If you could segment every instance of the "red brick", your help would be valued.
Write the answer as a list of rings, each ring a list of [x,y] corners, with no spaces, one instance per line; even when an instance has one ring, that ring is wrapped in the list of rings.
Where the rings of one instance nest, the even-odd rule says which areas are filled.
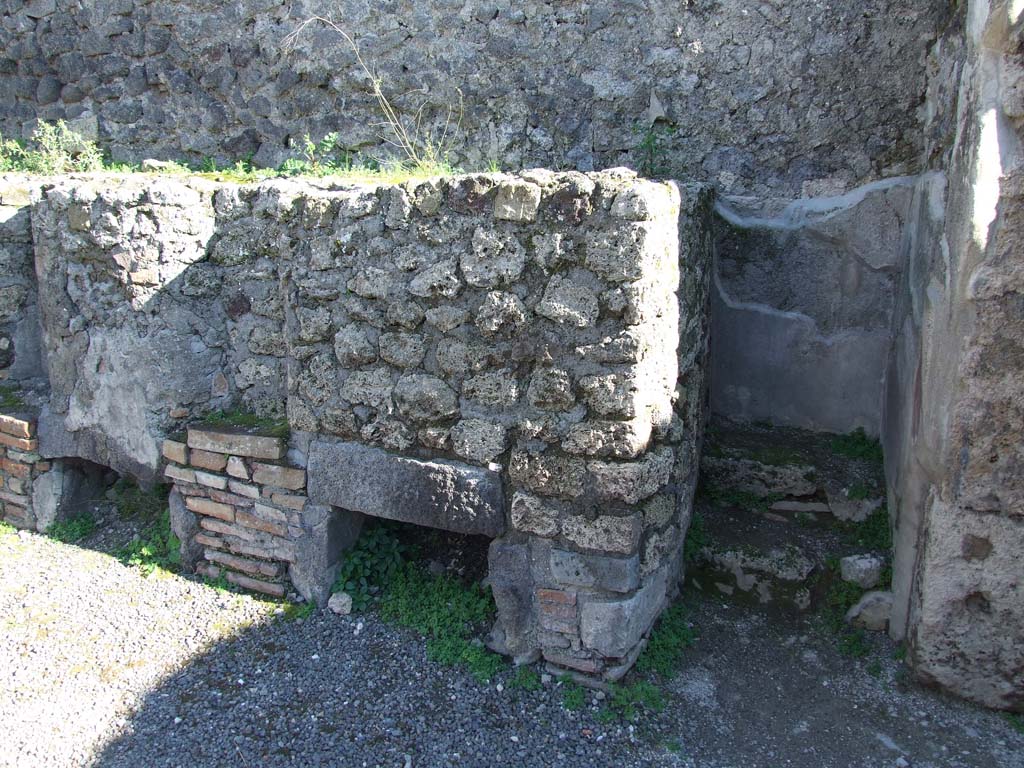
[[[555,618],[575,621],[577,617],[577,606],[569,604],[541,602],[539,605],[541,614]]]
[[[30,471],[30,465],[5,459],[0,459],[0,469],[9,474],[21,477],[27,477]]]
[[[211,547],[221,549],[226,546],[224,541],[220,538],[202,533],[198,533],[193,537],[195,542],[200,545],[206,547]]]
[[[553,603],[562,603],[570,605],[575,605],[576,601],[576,593],[559,590],[547,589],[538,589],[536,594],[539,601]]]
[[[256,579],[233,572],[227,572],[227,579],[228,581],[246,589],[257,591],[276,597],[283,597],[285,593],[285,589],[283,585],[264,581]]]
[[[602,663],[597,660],[589,658],[578,658],[570,655],[547,649],[545,649],[543,655],[545,659],[557,665],[574,669],[589,674],[599,673],[602,669]]]
[[[272,578],[277,577],[280,572],[280,566],[275,563],[249,559],[207,548],[204,555],[207,560],[247,574]]]
[[[192,448],[239,456],[274,460],[282,458],[286,452],[283,438],[251,434],[241,430],[231,430],[196,427],[189,427],[188,432],[188,446]]]
[[[293,490],[298,490],[304,488],[306,483],[306,470],[257,462],[253,466],[252,481],[261,485],[278,487]]]
[[[284,537],[288,537],[288,531],[287,527],[276,523],[264,520],[252,514],[238,510],[235,519],[237,523],[246,527]]]
[[[247,529],[237,525],[212,518],[203,516],[200,519],[199,523],[202,528],[209,531],[229,536],[233,536],[246,541],[253,541],[255,537],[253,533]]]
[[[227,464],[227,458],[224,454],[216,453],[199,449],[192,449],[189,462],[191,466],[218,472],[223,471]]]
[[[195,483],[196,478],[194,470],[179,467],[173,464],[167,466],[164,471],[164,475],[171,480],[189,483]]]
[[[31,438],[35,433],[35,421],[28,418],[24,418],[14,415],[0,414],[0,431],[16,438]]]
[[[188,449],[184,442],[170,440],[164,440],[162,447],[162,455],[169,461],[184,465],[188,463]]]
[[[25,451],[33,452],[37,450],[39,442],[35,439],[19,438],[0,432],[0,444],[10,447]]]
[[[199,514],[230,522],[235,521],[235,510],[232,506],[201,497],[188,497],[186,500],[186,505],[188,509]]]

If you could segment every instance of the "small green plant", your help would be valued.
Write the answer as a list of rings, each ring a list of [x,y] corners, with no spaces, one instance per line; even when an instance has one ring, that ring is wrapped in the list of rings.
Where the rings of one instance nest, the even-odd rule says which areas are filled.
[[[647,645],[637,660],[636,669],[642,673],[655,673],[664,678],[670,677],[678,668],[687,648],[693,644],[697,635],[688,622],[688,612],[682,603],[676,602],[663,613],[651,634]]]
[[[564,709],[571,711],[577,711],[582,709],[585,704],[585,690],[578,684],[563,676],[562,681],[563,686],[562,699],[562,705]]]
[[[140,488],[136,482],[129,478],[120,478],[111,489],[111,497],[120,516],[125,518],[136,517],[141,517],[145,519],[155,519],[163,512],[167,511],[168,486],[159,485],[148,491]]]
[[[867,655],[871,647],[867,644],[865,630],[858,629],[845,632],[840,636],[838,643],[838,649],[840,654],[853,658],[861,658]]]
[[[204,584],[209,587],[214,589],[219,592],[235,592],[236,590],[235,585],[227,580],[225,572],[221,571],[219,575],[215,578],[205,577],[203,580]]]
[[[863,522],[850,524],[846,537],[847,544],[860,548],[887,553],[891,552],[893,544],[892,535],[887,507],[884,505],[870,514]]]
[[[691,520],[690,525],[686,533],[684,545],[684,556],[686,564],[692,564],[697,562],[700,556],[701,552],[707,544],[707,535],[703,517],[694,510]]]
[[[1004,712],[1003,717],[1017,733],[1024,734],[1024,715],[1018,713]]]
[[[858,482],[853,484],[850,488],[847,489],[845,494],[848,499],[853,500],[865,500],[870,496],[871,490],[866,484]]]
[[[180,541],[170,528],[169,512],[165,503],[162,513],[154,524],[150,525],[140,536],[118,551],[118,558],[127,565],[138,567],[147,577],[159,569],[175,572],[180,564]]]
[[[50,525],[45,533],[52,538],[63,543],[76,543],[96,531],[97,524],[94,517],[89,513],[82,513],[64,521],[56,522]]]
[[[772,504],[783,497],[776,495],[761,496],[751,492],[733,488],[724,488],[714,485],[703,485],[702,492],[706,498],[717,506],[731,507],[753,512],[766,512]]]
[[[0,520],[0,537],[3,537],[16,534],[17,532],[17,528],[3,520]]]
[[[54,124],[40,121],[27,145],[14,140],[0,138],[0,171],[14,171],[49,175],[66,173],[95,171],[104,169],[102,153],[94,142],[85,140],[81,135],[69,128],[63,120]]]
[[[675,754],[683,754],[683,745],[678,739],[670,739],[664,742],[664,746],[666,750]]]
[[[876,658],[866,665],[865,670],[869,675],[875,678],[879,678],[882,673],[882,665]]]
[[[542,686],[540,675],[534,670],[528,666],[523,665],[516,668],[515,672],[509,680],[507,687],[510,689],[517,689],[531,692],[539,690]]]
[[[657,178],[667,171],[665,159],[669,145],[675,133],[675,127],[664,123],[656,122],[645,128],[637,127],[636,131],[640,136],[636,151],[637,155],[638,169],[641,175],[651,178]]]
[[[211,427],[230,428],[236,428],[252,430],[268,436],[288,438],[290,431],[287,419],[277,419],[265,417],[239,409],[213,411],[203,418],[203,423]]]
[[[863,428],[860,427],[848,434],[835,436],[830,443],[832,450],[838,454],[850,458],[867,460],[879,463],[883,461],[883,450],[879,441],[868,436]]]
[[[465,585],[445,574],[429,575],[416,563],[404,563],[395,570],[379,599],[380,614],[383,619],[415,630],[427,637],[427,655],[432,660],[449,666],[464,665],[479,682],[487,682],[506,664],[501,657],[486,650],[473,636],[491,620],[495,609],[491,595],[477,584]]]
[[[16,388],[6,385],[0,386],[0,410],[14,410],[26,407],[17,389]]]
[[[370,83],[375,100],[384,119],[383,124],[387,130],[386,142],[397,149],[402,156],[396,165],[405,172],[420,175],[442,175],[451,173],[453,169],[448,161],[452,133],[457,132],[460,126],[463,112],[462,94],[459,90],[459,104],[457,108],[450,104],[440,129],[436,131],[425,127],[426,103],[422,104],[410,118],[404,120],[385,94],[383,79],[375,74],[362,56],[357,42],[336,23],[322,16],[312,16],[303,21],[284,41],[285,51],[293,49],[308,26],[320,23],[339,36],[353,53],[357,64]]]
[[[342,562],[333,591],[345,591],[352,599],[353,609],[357,611],[365,610],[389,583],[394,575],[403,564],[407,549],[398,539],[390,526],[382,521],[363,530],[355,546],[347,552]]]
[[[857,603],[864,594],[864,590],[856,584],[842,580],[833,572],[833,581],[826,595],[823,613],[828,628],[835,633],[841,633],[845,627],[845,615],[850,608]]]
[[[659,712],[663,710],[665,705],[662,693],[656,685],[646,680],[638,680],[629,685],[614,684],[610,685],[609,696],[598,714],[598,719],[605,722],[620,718],[629,721],[635,720],[639,713],[639,706],[651,712]]]
[[[795,449],[783,446],[761,446],[746,453],[747,457],[762,464],[772,466],[787,466],[803,464],[805,460],[802,454]]]
[[[902,662],[905,661],[907,654],[907,649],[905,645],[901,644],[892,652],[892,658],[893,660]]]
[[[294,603],[290,602],[285,605],[281,614],[279,615],[281,619],[288,621],[294,621],[306,619],[312,615],[316,609],[316,604],[311,601],[300,603]]]

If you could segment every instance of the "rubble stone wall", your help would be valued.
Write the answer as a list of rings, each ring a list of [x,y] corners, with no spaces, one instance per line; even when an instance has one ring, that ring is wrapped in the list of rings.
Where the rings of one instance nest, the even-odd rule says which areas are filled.
[[[246,0],[227,4],[199,0],[7,0],[0,35],[0,130],[6,136],[28,135],[35,119],[66,119],[98,138],[117,160],[172,159],[235,161],[252,154],[260,164],[276,166],[290,153],[289,141],[339,131],[343,147],[375,153],[382,149],[381,117],[367,78],[340,36],[316,26],[288,53],[283,42],[302,20],[318,13],[331,16],[359,41],[362,55],[381,79],[400,114],[412,120],[423,103],[425,123],[438,137],[451,114],[453,160],[464,168],[543,166],[587,171],[626,164],[673,178],[707,179],[726,193],[793,196],[841,193],[869,180],[917,172],[923,146],[916,112],[925,88],[924,54],[950,17],[950,4],[918,0],[793,0],[786,2],[733,0],[552,2],[408,2]]]
[[[151,482],[164,472],[176,485],[171,507],[190,562],[254,588],[281,594],[287,577],[306,596],[324,600],[337,558],[357,533],[364,514],[490,536],[490,577],[501,616],[497,646],[514,654],[542,653],[553,663],[590,673],[622,674],[676,584],[696,477],[696,459],[704,418],[711,196],[705,187],[645,181],[620,170],[590,174],[538,171],[435,179],[390,186],[341,186],[289,179],[248,186],[140,175],[62,179],[41,187],[31,217],[49,398],[39,414],[40,452],[46,457],[80,457]],[[208,412],[236,407],[288,422],[290,442],[273,439],[273,455],[255,455],[196,425]],[[185,442],[163,438],[188,428]]]

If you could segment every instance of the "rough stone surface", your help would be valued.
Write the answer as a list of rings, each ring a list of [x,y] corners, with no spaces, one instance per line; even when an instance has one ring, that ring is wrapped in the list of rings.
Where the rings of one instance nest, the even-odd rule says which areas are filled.
[[[873,591],[867,593],[854,605],[846,612],[845,621],[855,627],[875,631],[885,631],[889,624],[893,603],[893,594],[888,591]]]
[[[686,6],[660,1],[619,13],[605,6],[530,5],[520,8],[474,0],[455,9],[440,4],[420,6],[413,13],[349,3],[341,15],[346,31],[358,38],[362,55],[387,86],[387,95],[403,119],[421,119],[424,132],[449,138],[452,163],[469,168],[541,165],[587,171],[624,164],[663,167],[669,177],[708,178],[731,193],[800,196],[805,190],[847,188],[863,181],[915,170],[923,147],[914,112],[925,90],[924,49],[948,20],[948,8],[933,3],[847,0],[827,7],[805,0],[778,5],[698,0]],[[213,158],[223,166],[252,154],[257,164],[275,166],[299,151],[287,138],[339,131],[339,146],[388,154],[379,132],[380,109],[350,50],[336,34],[315,25],[299,38],[295,50],[283,51],[282,40],[309,12],[254,0],[226,5],[189,0],[150,4],[135,0],[95,7],[60,4],[56,14],[29,14],[25,8],[56,5],[50,0],[13,6],[0,58],[11,63],[0,74],[0,133],[27,137],[34,119],[72,119],[92,129],[117,160]],[[498,205],[483,200],[484,210],[512,221],[528,221],[534,206],[535,190],[522,181],[497,188]],[[433,194],[413,195],[417,211],[432,211]],[[569,219],[585,208],[567,196],[562,215]],[[231,54],[198,58],[189,54],[198,46]],[[643,140],[648,130],[659,149],[653,159]],[[461,115],[458,130],[445,130],[454,110]],[[237,44],[238,29],[250,30],[244,47]],[[398,44],[404,24],[412,34]]]
[[[877,586],[881,579],[882,570],[885,564],[880,557],[873,555],[851,555],[840,559],[840,573],[843,580],[856,584],[864,589],[871,589]]]
[[[929,55],[930,72],[925,127],[930,171],[918,179],[911,208],[908,259],[892,329],[896,340],[890,356],[883,429],[890,508],[895,530],[891,635],[907,642],[909,657],[919,677],[986,705],[1021,710],[1024,702],[1024,607],[1020,553],[1024,544],[1024,459],[1020,450],[1024,442],[1024,319],[1019,311],[1024,288],[1024,180],[1021,145],[1024,129],[1011,104],[1021,85],[1020,70],[1002,62],[1017,60],[1022,42],[1021,29],[1007,3],[971,2],[964,11],[963,22],[938,40]]]
[[[423,461],[391,454],[356,443],[330,443],[314,440],[310,452],[308,493],[313,500],[366,514],[460,532],[498,536],[505,528],[505,515],[503,495],[499,473],[453,462]]]
[[[618,675],[635,660],[641,637],[613,661],[580,642],[578,621],[549,601],[522,598],[536,590],[564,592],[556,574],[575,573],[571,587],[599,600],[629,598],[671,559],[688,524],[704,401],[711,199],[707,187],[642,181],[625,168],[596,173],[480,174],[387,186],[345,185],[333,180],[279,179],[246,186],[157,176],[62,179],[46,185],[30,214],[41,322],[52,394],[39,415],[39,448],[46,457],[82,456],[142,479],[172,479],[197,521],[202,574],[277,596],[291,583],[306,599],[325,602],[339,555],[354,540],[364,513],[498,538],[533,551],[524,570],[515,554],[495,635],[516,655],[556,654],[574,669]],[[209,411],[237,409],[288,424],[291,440],[202,424]],[[668,514],[647,517],[640,505],[658,494],[672,498]],[[596,558],[553,567],[548,547]],[[165,437],[187,428],[185,445]]]

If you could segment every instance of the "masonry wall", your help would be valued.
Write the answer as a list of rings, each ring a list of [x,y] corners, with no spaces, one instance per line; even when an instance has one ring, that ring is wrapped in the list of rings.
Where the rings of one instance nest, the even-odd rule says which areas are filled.
[[[380,115],[364,74],[339,36],[316,28],[289,54],[282,42],[303,18],[318,13],[332,16],[354,36],[401,113],[410,118],[426,103],[426,123],[440,135],[449,108],[464,104],[453,142],[453,160],[467,169],[482,169],[492,161],[511,168],[538,166],[591,170],[626,164],[668,177],[709,180],[725,193],[791,197],[842,193],[865,181],[916,172],[923,148],[916,117],[925,82],[924,53],[948,20],[949,4],[915,0],[839,0],[833,3],[724,0],[565,3],[559,2],[292,2],[273,0],[215,3],[198,0],[7,0],[0,36],[0,132],[17,136],[30,130],[33,119],[69,119],[110,149],[115,159],[139,161],[147,157],[231,161],[253,155],[258,163],[276,167],[289,153],[290,140],[340,131],[343,146],[373,153],[381,149]],[[639,145],[655,119],[665,135],[650,152]]]
[[[1023,18],[1011,3],[970,2],[964,10],[963,23],[933,48],[926,131],[935,170],[917,181],[911,211],[909,256],[894,322],[895,337],[888,382],[884,427],[887,473],[896,540],[892,634],[907,641],[914,670],[923,679],[990,706],[1024,709],[1024,612],[1024,438],[1024,239],[1021,137],[1024,126],[1024,61],[1021,56]]]
[[[562,667],[614,677],[628,670],[645,634],[675,589],[696,479],[697,454],[704,418],[711,195],[706,187],[644,181],[623,169],[591,174],[535,171],[426,180],[391,186],[332,186],[329,182],[277,181],[245,186],[163,177],[98,175],[43,184],[31,215],[49,397],[39,413],[39,451],[46,457],[81,457],[149,482],[163,475],[175,483],[171,509],[190,561],[250,587],[281,595],[289,582],[309,597],[323,601],[344,546],[352,542],[364,514],[491,537],[490,571],[500,619],[494,646],[516,655],[539,653]],[[288,422],[291,440],[249,437],[275,443],[267,455],[217,441],[196,423],[211,411],[234,406]],[[163,439],[187,428],[185,441]]]

